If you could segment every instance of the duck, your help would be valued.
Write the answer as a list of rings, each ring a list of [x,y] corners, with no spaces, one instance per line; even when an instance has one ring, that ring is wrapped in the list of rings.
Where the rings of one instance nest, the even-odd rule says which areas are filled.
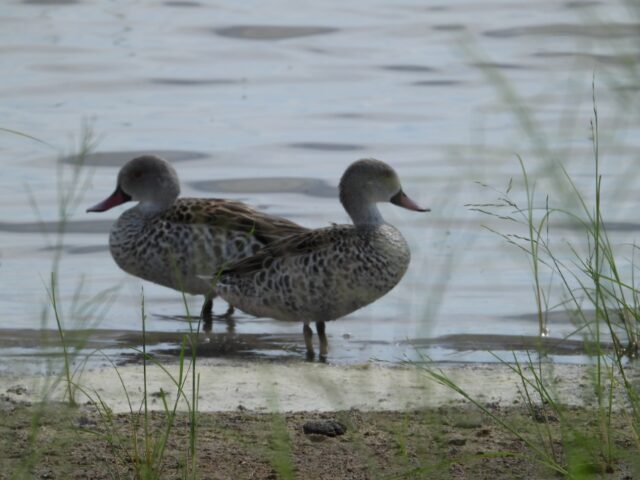
[[[87,212],[103,212],[130,201],[139,203],[123,212],[113,225],[109,235],[109,250],[116,264],[127,273],[154,283],[193,295],[205,295],[200,315],[210,326],[213,316],[213,301],[217,293],[210,280],[202,278],[203,274],[216,270],[257,253],[262,248],[288,235],[304,233],[308,229],[286,219],[258,211],[239,201],[214,198],[180,198],[180,182],[176,171],[170,163],[157,155],[144,155],[128,161],[119,171],[115,191],[106,199],[87,209]],[[229,304],[225,317],[230,317],[234,312],[234,304]]]
[[[339,199],[353,224],[333,224],[327,227],[296,233],[265,246],[256,254],[235,263],[217,273],[216,291],[224,299],[249,314],[281,320],[302,322],[307,359],[312,360],[315,356],[310,323],[314,321],[319,340],[320,360],[326,361],[328,353],[328,341],[326,335],[326,323],[349,314],[381,298],[398,284],[407,270],[410,260],[410,249],[405,239],[397,229],[384,221],[377,204],[387,202],[412,211],[425,212],[430,210],[421,207],[404,193],[398,175],[392,167],[380,160],[370,158],[356,161],[347,167],[339,182]]]

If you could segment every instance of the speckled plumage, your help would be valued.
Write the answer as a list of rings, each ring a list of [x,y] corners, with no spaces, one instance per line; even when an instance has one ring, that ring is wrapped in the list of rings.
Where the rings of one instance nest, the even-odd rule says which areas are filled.
[[[105,200],[88,209],[89,212],[102,212],[131,200],[139,202],[136,206],[124,212],[112,227],[109,240],[110,250],[115,261],[124,271],[149,281],[192,294],[204,294],[206,299],[201,313],[208,320],[212,312],[212,300],[216,294],[209,276],[236,261],[256,253],[260,248],[289,235],[301,233],[309,230],[285,219],[259,212],[240,202],[220,199],[179,198],[180,186],[176,172],[169,163],[159,157],[148,155],[129,160],[120,170],[115,191]],[[231,304],[228,314],[233,311]]]
[[[407,270],[410,259],[409,247],[399,231],[384,222],[376,206],[377,202],[390,202],[411,210],[424,211],[403,193],[396,172],[385,163],[375,159],[364,159],[353,163],[347,169],[340,182],[340,199],[355,225],[338,225],[297,234],[270,244],[253,256],[238,262],[222,271],[216,287],[218,294],[244,311],[256,315],[291,321],[302,321],[308,358],[314,357],[309,322],[315,322],[320,340],[320,358],[326,357],[328,346],[325,333],[325,322],[339,318],[373,302],[395,287]]]
[[[258,212],[240,202],[216,199],[180,198],[166,210],[161,212],[147,212],[138,206],[125,211],[112,227],[109,240],[110,251],[115,261],[124,271],[149,281],[192,294],[212,294],[211,281],[203,278],[238,260],[254,254],[262,247],[277,239],[290,234],[303,232],[305,229],[287,220]]]
[[[383,224],[375,226],[336,225],[302,234],[273,243],[254,256],[242,261],[223,271],[217,286],[217,291],[225,300],[254,315],[272,317],[284,320],[303,320],[317,322],[335,320],[373,302],[391,290],[402,278],[409,264],[410,250],[400,232],[390,225]]]

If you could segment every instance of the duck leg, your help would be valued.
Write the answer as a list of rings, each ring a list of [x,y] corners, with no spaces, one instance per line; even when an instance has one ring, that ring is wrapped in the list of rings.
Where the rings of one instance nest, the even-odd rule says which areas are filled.
[[[210,320],[213,316],[213,299],[217,297],[213,290],[204,295],[204,302],[200,311],[200,315],[203,320]]]
[[[206,332],[210,332],[212,327],[213,315],[213,299],[216,295],[211,293],[205,295],[205,300],[201,309],[201,316],[203,323],[203,330]]]
[[[227,330],[228,333],[233,333],[235,330],[235,321],[233,318],[233,313],[236,311],[233,305],[229,304],[227,310],[223,315],[216,316],[226,322]]]
[[[313,360],[315,353],[313,347],[312,339],[313,333],[311,327],[309,326],[309,322],[305,322],[303,327],[303,331],[306,348],[307,349],[306,356],[307,360]]]
[[[234,332],[235,328],[235,322],[232,317],[232,316],[235,311],[234,305],[229,305],[225,314],[216,316],[213,315],[213,301],[216,295],[213,292],[206,295],[201,311],[201,317],[203,321],[203,332],[211,332],[214,317],[224,319],[227,325],[227,331],[230,333]]]
[[[232,317],[235,311],[235,309],[233,305],[229,304],[227,310],[224,314],[219,317],[224,318],[228,318]]]
[[[201,316],[203,319],[210,318],[212,317],[213,307],[213,296],[211,295],[212,296],[207,295],[206,297],[205,295],[205,300],[201,309]]]
[[[205,300],[201,309],[201,316],[204,320],[208,320],[213,318],[213,300],[216,295],[212,293],[205,295]],[[232,316],[235,312],[234,306],[229,304],[227,310],[224,314],[216,316],[222,318],[227,318]]]
[[[325,362],[328,354],[328,343],[325,331],[325,321],[316,322],[316,330],[319,338],[320,348],[320,360]]]

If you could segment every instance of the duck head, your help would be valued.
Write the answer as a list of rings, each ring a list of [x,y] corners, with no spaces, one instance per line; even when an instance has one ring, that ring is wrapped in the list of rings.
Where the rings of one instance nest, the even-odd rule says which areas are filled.
[[[424,212],[429,210],[418,205],[404,193],[398,176],[394,169],[384,162],[374,159],[361,159],[351,164],[346,170],[341,179],[339,188],[340,194],[340,201],[351,218],[355,225],[378,224],[384,223],[376,204],[385,202],[389,202],[393,204],[410,210]]]
[[[102,212],[129,201],[138,201],[143,209],[154,211],[161,211],[172,205],[179,196],[180,188],[178,177],[174,168],[165,160],[159,157],[151,155],[145,155],[131,160],[124,165],[119,172],[115,191],[103,201],[89,208],[86,212]]]

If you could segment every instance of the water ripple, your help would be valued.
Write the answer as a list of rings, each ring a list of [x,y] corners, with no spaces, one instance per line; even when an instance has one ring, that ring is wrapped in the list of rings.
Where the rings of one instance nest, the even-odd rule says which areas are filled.
[[[215,180],[210,180],[191,182],[188,184],[195,189],[203,191],[212,191],[224,193],[297,193],[317,197],[321,197],[336,198],[338,194],[337,188],[320,179],[296,177],[274,177],[268,178],[261,177],[257,178],[246,178]]]
[[[640,25],[635,23],[584,24],[554,24],[523,26],[485,31],[484,36],[503,38],[509,38],[534,35],[547,36],[572,36],[598,38],[606,39],[637,36],[640,32]]]
[[[333,33],[339,30],[336,28],[315,26],[284,26],[262,25],[239,25],[214,29],[214,33],[220,36],[238,39],[261,40],[278,40]]]
[[[197,160],[209,157],[207,154],[200,152],[176,150],[158,150],[151,149],[147,150],[127,151],[111,151],[91,153],[85,156],[84,165],[95,166],[100,166],[119,167],[123,165],[128,161],[139,156],[146,155],[157,155],[165,159],[170,162],[176,162],[192,160]],[[63,162],[72,164],[77,162],[77,156],[69,156],[62,159]]]

